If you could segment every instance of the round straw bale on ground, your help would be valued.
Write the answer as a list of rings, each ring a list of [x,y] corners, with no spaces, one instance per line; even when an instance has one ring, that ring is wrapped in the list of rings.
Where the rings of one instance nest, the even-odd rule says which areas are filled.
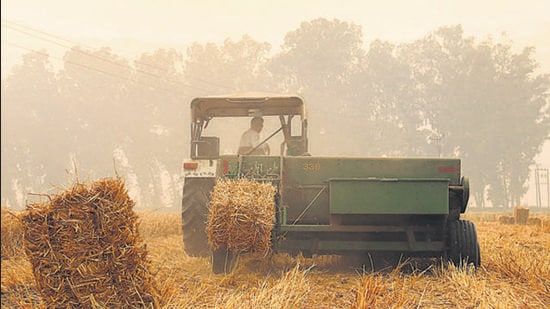
[[[209,242],[213,249],[224,248],[242,251],[266,252],[270,248],[271,234],[275,217],[275,207],[274,203],[275,187],[268,183],[261,183],[243,178],[238,180],[224,179],[218,180],[212,192],[209,213],[209,217],[206,230]]]
[[[52,196],[45,202],[28,204],[22,215],[24,236],[23,243],[32,267],[37,286],[45,303],[50,307],[61,308],[99,308],[114,307],[118,308],[157,307],[158,291],[154,278],[149,269],[150,262],[147,258],[147,251],[138,231],[138,216],[133,212],[134,203],[129,197],[123,181],[118,178],[95,181],[89,186],[79,183],[59,194]]]

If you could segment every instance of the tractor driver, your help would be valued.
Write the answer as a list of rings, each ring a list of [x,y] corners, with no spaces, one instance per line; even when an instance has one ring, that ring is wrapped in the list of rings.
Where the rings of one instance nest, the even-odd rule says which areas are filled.
[[[264,118],[257,116],[252,118],[250,124],[250,128],[242,134],[238,151],[239,155],[245,154],[262,155],[269,155],[270,151],[269,144],[265,143],[260,146],[255,150],[251,152],[262,140],[260,138],[260,133],[263,128]]]

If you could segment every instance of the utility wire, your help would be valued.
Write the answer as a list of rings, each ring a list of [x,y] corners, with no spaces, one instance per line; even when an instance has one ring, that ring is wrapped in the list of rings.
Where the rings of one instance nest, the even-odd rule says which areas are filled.
[[[5,23],[5,26],[17,31],[21,32],[23,31],[19,29],[15,29],[12,27],[18,27],[30,31],[38,33],[45,36],[54,38],[72,44],[76,46],[81,46],[92,50],[96,48],[83,44],[80,42],[75,41],[53,34],[27,26],[11,21],[2,18],[2,22]],[[136,61],[135,62],[145,66],[148,66],[157,70],[166,72],[167,70],[161,68],[150,64]],[[25,32],[25,34],[41,39],[46,40],[42,38],[38,37],[31,33]],[[105,59],[101,60],[110,61]]]
[[[62,44],[57,42],[50,39],[39,37],[31,33],[14,27],[9,25],[4,24],[3,26],[11,29],[18,32],[52,43],[62,47],[68,48],[70,50],[77,52],[86,56],[94,58],[105,62],[119,66],[126,69],[128,68],[126,65],[116,62],[110,60],[78,49],[74,49],[73,47]],[[161,79],[164,79],[161,76],[145,71],[136,68],[137,72]],[[176,83],[178,82],[172,81],[170,81]]]
[[[50,37],[73,44],[77,46],[82,46],[87,48],[93,50],[94,48],[69,39],[43,31],[8,20],[2,19],[5,25],[4,26],[16,31],[18,31],[27,35],[43,40],[71,49],[71,47],[52,41],[48,39],[39,37],[27,31],[35,32],[42,35]],[[194,78],[194,80],[219,88],[226,90],[231,90],[226,86],[209,81],[197,78]],[[160,71],[166,72],[166,70],[157,66],[152,65],[141,61],[134,60],[134,63],[139,64],[153,68]],[[114,63],[110,60],[85,52],[81,50],[76,50],[76,51],[87,55],[93,57],[109,62]],[[14,27],[22,28],[28,30],[26,31],[15,28]],[[141,72],[150,75],[153,73],[147,72]],[[137,67],[136,70],[141,71]],[[159,76],[155,76],[155,77],[163,78]],[[114,64],[121,65],[116,63]]]
[[[16,23],[8,20],[2,19],[2,26],[29,36],[37,38],[77,52],[115,65],[127,68],[125,65],[113,61],[78,49],[74,49],[70,46],[60,43],[48,38],[38,36],[31,32],[35,32],[45,36],[52,37],[56,39],[80,46],[86,47],[86,45],[55,35],[39,30]],[[137,72],[157,78],[166,80],[178,84],[182,84],[180,81],[171,80],[156,74],[135,68]],[[225,86],[202,80],[196,79],[197,80],[222,89],[228,90],[229,88]],[[157,70],[166,72],[166,70],[149,64],[137,61],[134,61],[135,63],[151,67]],[[210,92],[212,91],[185,83],[183,83],[184,86]],[[89,47],[87,48],[94,49]]]
[[[56,59],[63,61],[67,63],[82,67],[91,70],[95,71],[121,79],[126,79],[130,81],[134,82],[150,87],[156,88],[175,93],[173,90],[169,90],[155,85],[145,83],[136,79],[128,78],[116,75],[100,69],[92,67],[91,66],[53,56],[43,52],[30,48],[21,45],[16,43],[3,40],[5,42],[13,46],[33,52],[39,54]],[[194,86],[184,83],[178,83],[187,87],[203,91],[206,93],[211,93],[211,90]],[[126,66],[121,66],[125,69],[132,69],[132,67]]]
[[[65,60],[58,57],[52,56],[44,52],[35,50],[9,41],[4,41],[4,42],[13,46],[39,54],[44,56],[53,58],[64,61],[64,62],[84,68],[90,70],[98,72],[116,78],[133,82],[157,89],[172,93],[179,96],[182,93],[177,92],[172,89],[170,89],[153,85],[142,82],[136,79],[129,78],[120,76],[109,72],[86,65],[68,60]],[[205,89],[201,89],[199,90],[208,91]]]

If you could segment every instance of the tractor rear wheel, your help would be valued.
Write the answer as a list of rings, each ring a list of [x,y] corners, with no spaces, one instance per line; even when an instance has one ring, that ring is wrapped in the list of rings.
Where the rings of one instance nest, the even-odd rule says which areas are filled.
[[[472,264],[476,267],[480,267],[481,263],[480,250],[475,226],[472,222],[465,220],[458,220],[456,221],[449,222],[448,231],[448,259],[451,261],[457,266],[464,264]]]
[[[182,226],[184,250],[189,256],[200,257],[209,256],[210,250],[205,230],[208,217],[208,210],[210,199],[210,193],[215,183],[215,178],[191,178],[185,180],[185,184],[183,188],[182,209]]]

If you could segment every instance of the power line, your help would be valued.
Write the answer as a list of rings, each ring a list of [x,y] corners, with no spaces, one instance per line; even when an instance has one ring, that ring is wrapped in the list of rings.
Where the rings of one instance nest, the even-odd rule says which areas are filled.
[[[170,90],[157,86],[145,83],[140,81],[136,79],[131,79],[113,74],[100,69],[91,67],[91,66],[64,59],[50,55],[34,49],[23,46],[19,44],[3,40],[5,42],[16,47],[30,51],[39,54],[56,59],[63,61],[67,63],[79,66],[88,69],[92,70],[108,75],[122,79],[126,79],[131,81],[151,87],[156,88],[175,93],[174,91]],[[203,91],[210,94],[211,90],[198,87],[194,86],[181,82],[179,83],[181,85]],[[123,68],[128,69],[132,67],[123,66]],[[92,54],[88,56],[93,56]],[[174,84],[177,83],[173,81]],[[155,75],[152,76],[155,77]]]
[[[46,53],[28,48],[24,46],[19,45],[19,44],[7,41],[3,41],[6,43],[22,49],[24,49],[47,57],[51,57],[56,59],[61,60],[67,63],[81,67],[86,69],[95,71],[106,75],[124,80],[126,80],[140,84],[157,89],[173,93],[174,94],[178,95],[182,94],[173,90],[153,85],[144,83],[138,80],[120,76],[100,69],[95,68],[79,63],[68,60],[65,60],[58,57],[52,56]]]
[[[108,59],[83,51],[79,49],[74,49],[73,47],[62,44],[46,38],[42,38],[35,35],[26,31],[19,29],[16,28],[12,26],[3,24],[5,25],[2,26],[9,28],[18,32],[23,33],[36,38],[64,47],[76,52],[80,53],[89,57],[95,58],[102,61],[119,66],[125,68],[127,68],[127,66],[120,63],[114,62]],[[140,70],[136,68],[137,72],[152,76],[158,78],[162,79],[163,77],[160,76],[152,73],[141,70]]]
[[[71,49],[71,47],[66,45],[61,44],[50,39],[40,37],[28,32],[29,31],[35,32],[45,36],[50,37],[73,44],[77,46],[83,46],[89,49],[94,49],[93,47],[56,35],[40,30],[27,26],[19,24],[15,22],[4,19],[2,19],[4,26],[16,31],[20,32],[33,37],[49,42],[66,48]],[[197,78],[194,79],[212,86],[227,90],[230,90],[226,86]],[[91,57],[94,57],[104,61],[120,65],[119,63],[115,63],[108,59],[103,58],[80,50],[76,50],[76,51]],[[155,69],[161,71],[166,72],[166,70],[150,64],[140,61],[134,60],[135,63],[147,66]],[[136,68],[136,71],[142,73],[154,76],[154,77],[163,78],[160,76],[156,75],[149,72],[143,71]],[[192,87],[191,85],[185,84],[185,86]],[[21,28],[26,30],[21,30]]]
[[[54,38],[63,41],[70,43],[76,46],[82,46],[89,49],[96,49],[86,45],[79,42],[75,41],[53,34],[14,22],[8,20],[2,19],[4,26],[16,31],[47,41],[51,42],[58,45],[69,48],[68,46],[59,44],[48,39],[39,37],[32,33],[27,32],[20,29],[26,29],[27,31],[31,31],[45,36]],[[134,62],[162,71],[166,71],[166,70],[150,64],[136,61]],[[101,59],[105,61],[110,61],[102,58]],[[94,56],[93,54],[89,56]]]
[[[73,44],[77,46],[83,46],[93,50],[93,48],[77,42],[43,31],[16,23],[8,20],[2,19],[3,26],[26,35],[40,39],[77,52],[112,64],[125,67],[124,65],[102,57],[77,49],[73,49],[73,47],[54,41],[48,38],[38,36],[32,32],[38,33],[44,36],[50,37]],[[152,76],[153,77],[166,80],[177,84],[182,83],[179,81],[171,80],[156,74],[135,68],[136,72]],[[195,78],[197,80],[212,86],[228,90],[231,89],[225,86]],[[137,61],[134,61],[135,63],[151,67],[160,71],[166,72],[166,70],[153,65]],[[199,89],[204,91],[204,89],[184,83],[183,86]]]

